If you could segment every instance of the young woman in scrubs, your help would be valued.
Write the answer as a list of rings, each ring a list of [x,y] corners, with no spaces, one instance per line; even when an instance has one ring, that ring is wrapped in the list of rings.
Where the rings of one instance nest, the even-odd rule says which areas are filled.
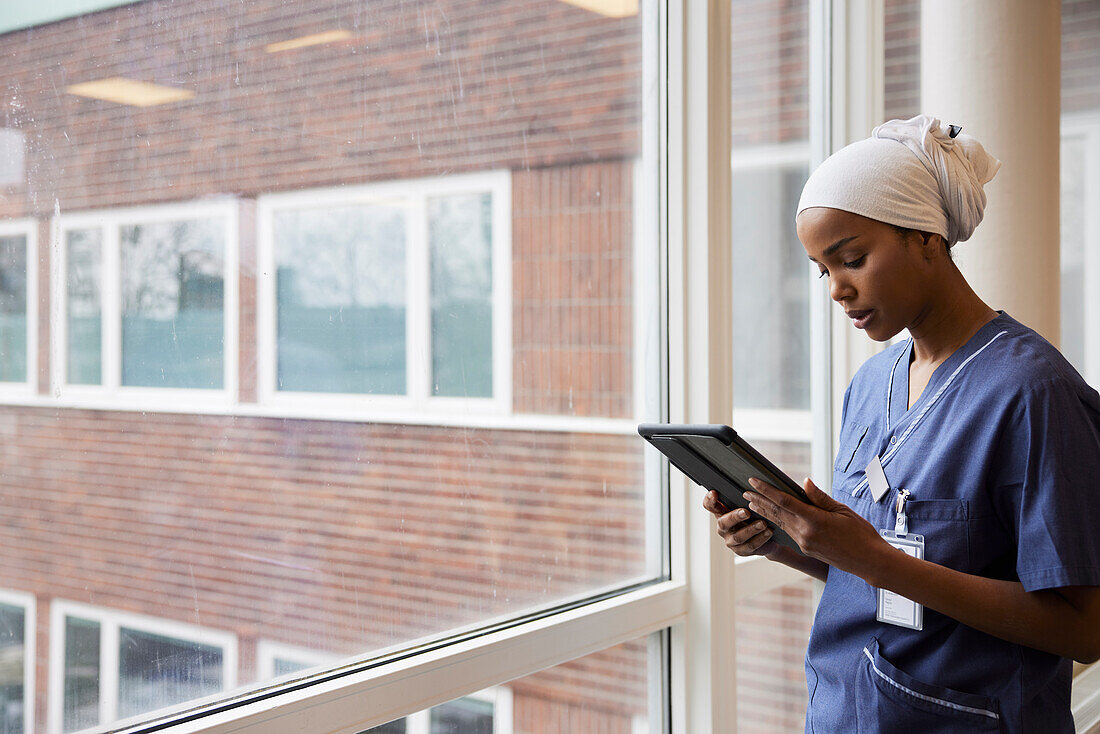
[[[823,163],[806,183],[796,220],[798,236],[829,287],[831,296],[870,338],[884,343],[907,329],[910,337],[867,360],[847,390],[830,497],[806,479],[807,504],[756,481],[749,508],[791,534],[805,555],[770,542],[770,530],[743,510],[728,512],[711,492],[705,501],[727,546],[740,556],[763,555],[825,581],[806,656],[808,732],[1073,732],[1070,702],[1071,659],[1090,663],[1100,656],[1100,399],[1050,343],[1005,313],[993,310],[974,293],[951,258],[950,247],[969,238],[983,215],[986,184],[1000,166],[975,140],[928,116],[877,127],[871,138],[843,149]]]

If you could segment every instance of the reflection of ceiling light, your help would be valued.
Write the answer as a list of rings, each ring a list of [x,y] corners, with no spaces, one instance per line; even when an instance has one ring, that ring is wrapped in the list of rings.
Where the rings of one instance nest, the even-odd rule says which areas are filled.
[[[146,107],[189,99],[195,96],[195,91],[132,80],[122,77],[113,77],[100,80],[70,85],[65,90],[71,94],[141,107]]]
[[[266,52],[273,53],[305,47],[330,43],[348,39],[352,34],[346,30],[333,30],[299,37],[284,41],[268,44],[265,48]]]
[[[608,17],[621,18],[636,15],[638,11],[638,0],[561,0],[567,3]]]

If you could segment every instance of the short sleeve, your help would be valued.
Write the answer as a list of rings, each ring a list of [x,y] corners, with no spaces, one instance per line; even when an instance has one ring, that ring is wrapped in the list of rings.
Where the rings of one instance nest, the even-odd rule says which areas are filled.
[[[1033,386],[1021,396],[1007,421],[997,462],[1002,464],[997,485],[993,488],[995,505],[1016,537],[1016,571],[1027,591],[1076,585],[1100,586],[1100,413],[1094,391],[1085,394],[1063,378],[1054,378]]]

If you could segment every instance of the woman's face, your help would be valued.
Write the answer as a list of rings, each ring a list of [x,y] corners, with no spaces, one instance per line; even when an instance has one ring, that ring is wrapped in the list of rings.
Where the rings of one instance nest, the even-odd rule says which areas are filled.
[[[826,208],[811,208],[802,212],[796,219],[797,234],[811,260],[828,281],[831,298],[842,306],[857,328],[863,329],[875,341],[887,341],[903,329],[920,323],[930,308],[934,271],[929,256],[929,245],[919,233],[913,233],[907,238],[891,225],[848,212]]]

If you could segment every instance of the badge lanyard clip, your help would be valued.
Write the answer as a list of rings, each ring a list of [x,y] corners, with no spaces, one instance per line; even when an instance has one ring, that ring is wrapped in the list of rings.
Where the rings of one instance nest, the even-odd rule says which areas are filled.
[[[921,631],[923,625],[923,605],[914,602],[896,593],[879,588],[878,593],[878,607],[876,617],[878,621]],[[895,510],[895,526],[893,531],[885,529],[881,531],[882,537],[891,545],[913,557],[923,560],[925,547],[923,534],[908,534],[908,517],[906,511],[906,505],[911,493],[905,489],[898,489]]]
[[[908,523],[907,516],[905,512],[905,505],[910,495],[909,490],[904,489],[900,489],[897,495],[896,508],[895,533],[900,536],[905,536],[908,532]]]

